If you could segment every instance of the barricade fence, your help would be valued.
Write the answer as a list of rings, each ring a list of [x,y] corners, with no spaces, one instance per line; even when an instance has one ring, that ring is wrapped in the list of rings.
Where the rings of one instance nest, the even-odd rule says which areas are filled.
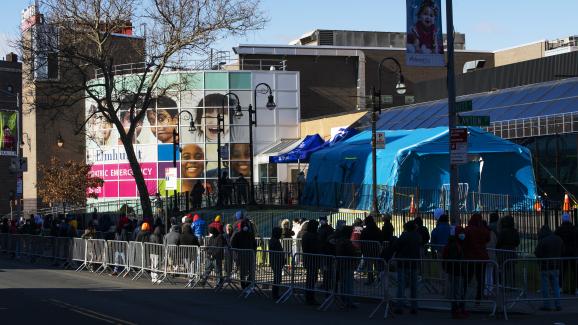
[[[206,246],[182,246],[120,241],[107,241],[100,239],[63,238],[22,235],[0,234],[0,252],[22,259],[57,261],[76,264],[78,271],[85,269],[96,272],[112,271],[120,276],[135,273],[134,279],[146,274],[156,283],[173,282],[172,278],[180,276],[187,280],[187,286],[210,286],[217,290],[229,287],[239,290],[244,297],[269,290],[272,297],[280,304],[292,297],[312,303],[323,298],[320,310],[325,310],[336,304],[345,307],[351,306],[354,299],[372,300],[377,303],[372,315],[384,304],[386,313],[407,307],[412,308],[424,307],[444,309],[481,309],[494,314],[500,309],[507,319],[509,313],[535,307],[536,302],[544,309],[561,309],[564,301],[578,299],[578,257],[540,258],[527,257],[521,252],[502,250],[490,250],[490,260],[442,259],[443,254],[428,255],[438,247],[427,248],[421,259],[402,259],[395,257],[388,261],[380,257],[385,245],[377,242],[359,241],[351,243],[360,256],[337,256],[302,253],[299,240],[283,240],[281,252],[268,250],[268,238],[258,238],[259,250]]]

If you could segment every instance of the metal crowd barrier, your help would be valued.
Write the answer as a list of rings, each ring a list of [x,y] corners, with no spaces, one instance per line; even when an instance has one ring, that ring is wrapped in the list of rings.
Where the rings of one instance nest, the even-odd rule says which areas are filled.
[[[501,280],[503,284],[501,291],[503,298],[503,310],[505,319],[508,319],[508,313],[523,305],[532,311],[536,308],[531,304],[534,302],[541,302],[541,309],[550,310],[562,310],[561,301],[574,300],[578,299],[576,292],[577,284],[578,257],[562,257],[560,258],[521,258],[505,260],[501,272]]]
[[[370,299],[378,303],[371,317],[385,304],[386,315],[391,309],[424,307],[447,309],[449,304],[454,308],[478,309],[487,305],[492,316],[496,313],[498,306],[502,307],[506,320],[509,313],[525,308],[534,309],[533,303],[542,303],[543,308],[552,309],[561,308],[561,301],[576,300],[578,257],[540,259],[521,257],[520,252],[490,250],[491,260],[444,260],[438,253],[437,258],[405,259],[392,258],[388,263],[381,258],[369,256],[375,254],[377,249],[361,257],[330,256],[265,250],[247,250],[216,247],[179,246],[134,242],[12,234],[0,234],[0,251],[17,256],[80,263],[76,271],[87,268],[100,273],[113,267],[122,268],[121,275],[137,272],[133,279],[149,273],[154,283],[162,283],[169,276],[185,275],[191,286],[210,284],[218,290],[228,286],[240,290],[243,297],[269,290],[278,303],[286,302],[290,297],[301,299],[303,292],[308,301],[324,297],[320,310],[326,310],[334,303],[349,306],[354,298]],[[285,248],[293,248],[294,240],[285,240]],[[364,247],[378,247],[371,243],[359,243]],[[263,238],[259,247],[264,247],[267,239]],[[406,295],[408,287],[411,294]]]
[[[433,308],[442,308],[450,304],[455,308],[468,308],[465,304],[486,305],[491,306],[491,315],[495,315],[498,304],[498,296],[483,296],[485,268],[490,265],[497,269],[498,265],[495,261],[487,260],[455,260],[433,259],[400,259],[394,258],[388,262],[388,276],[390,276],[388,289],[390,297],[386,310],[386,314],[393,307],[399,312],[408,305],[412,309],[418,309],[418,302],[429,302]],[[410,295],[406,297],[406,290],[409,286]]]

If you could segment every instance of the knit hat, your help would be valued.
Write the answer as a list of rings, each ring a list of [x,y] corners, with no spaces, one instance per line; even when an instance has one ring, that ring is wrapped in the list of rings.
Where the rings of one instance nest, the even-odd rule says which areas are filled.
[[[143,223],[142,223],[141,227],[141,231],[150,231],[150,227],[149,223],[145,222]]]
[[[235,215],[235,219],[238,220],[242,219],[244,218],[244,214],[242,210],[240,210],[236,212]]]
[[[444,214],[444,210],[440,208],[436,208],[434,211],[434,218],[435,220],[439,220],[440,217]]]
[[[221,222],[221,216],[219,215],[217,215],[214,220],[216,222]]]
[[[570,215],[568,213],[564,213],[562,216],[562,222],[570,222]]]

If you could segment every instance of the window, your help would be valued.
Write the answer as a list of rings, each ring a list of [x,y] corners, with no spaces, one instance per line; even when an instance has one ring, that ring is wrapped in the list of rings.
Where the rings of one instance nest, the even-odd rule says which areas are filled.
[[[270,183],[277,182],[277,164],[260,164],[259,167],[259,181],[263,183]]]

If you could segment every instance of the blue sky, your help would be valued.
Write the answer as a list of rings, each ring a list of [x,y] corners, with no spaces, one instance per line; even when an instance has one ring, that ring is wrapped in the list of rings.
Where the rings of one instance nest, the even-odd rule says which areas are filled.
[[[575,21],[578,10],[578,0],[486,0],[482,1],[466,0],[454,0],[454,25],[457,32],[466,33],[466,48],[472,50],[486,50],[491,51],[544,39],[554,39],[571,35],[578,35],[578,25]],[[356,0],[352,1],[320,0],[262,0],[264,10],[271,20],[263,30],[253,32],[245,37],[224,40],[215,45],[216,49],[229,50],[238,43],[253,44],[285,44],[305,33],[315,29],[336,29],[359,30],[390,31],[400,32],[405,30],[405,0]],[[17,37],[21,11],[32,1],[26,0],[2,0],[2,9],[0,15],[0,56],[10,51],[6,40]],[[442,16],[445,21],[445,0],[442,0]]]

